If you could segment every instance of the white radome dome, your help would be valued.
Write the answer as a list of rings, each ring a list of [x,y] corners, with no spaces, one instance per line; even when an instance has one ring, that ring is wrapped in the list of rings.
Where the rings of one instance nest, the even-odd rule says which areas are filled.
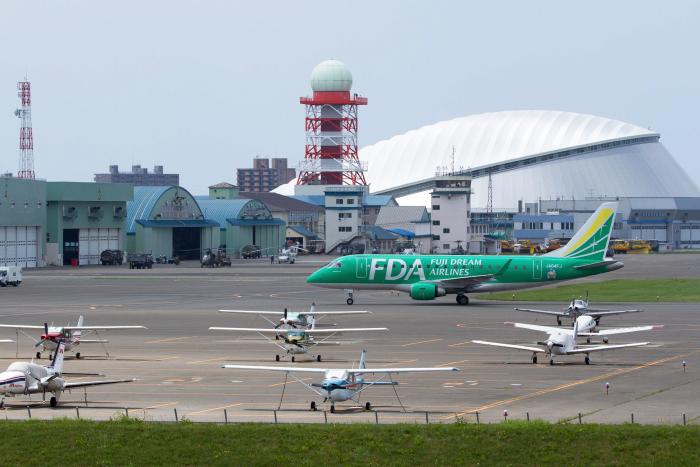
[[[331,59],[319,63],[312,71],[310,80],[311,82],[311,87],[314,92],[333,92],[350,91],[352,84],[352,75],[349,69],[342,61]]]

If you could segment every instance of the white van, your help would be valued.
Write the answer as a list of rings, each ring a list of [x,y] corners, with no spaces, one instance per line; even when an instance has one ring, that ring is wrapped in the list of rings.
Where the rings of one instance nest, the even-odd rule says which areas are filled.
[[[0,266],[0,286],[5,287],[9,285],[18,286],[22,281],[22,277],[21,268],[16,266]]]

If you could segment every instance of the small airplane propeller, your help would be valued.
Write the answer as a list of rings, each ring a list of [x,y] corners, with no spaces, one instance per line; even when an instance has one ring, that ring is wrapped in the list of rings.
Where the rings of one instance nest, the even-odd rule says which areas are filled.
[[[40,346],[44,344],[46,341],[50,340],[49,335],[49,330],[48,323],[44,322],[44,335],[34,346],[35,348]]]

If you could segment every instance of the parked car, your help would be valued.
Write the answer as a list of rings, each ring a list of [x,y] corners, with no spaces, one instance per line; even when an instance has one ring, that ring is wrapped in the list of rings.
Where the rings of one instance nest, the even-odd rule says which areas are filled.
[[[122,250],[108,250],[103,251],[100,256],[100,260],[102,265],[119,265],[123,263],[124,256]]]
[[[153,256],[148,253],[127,253],[127,261],[130,269],[142,269],[146,268],[151,269],[153,264]]]
[[[21,268],[14,266],[5,266],[0,268],[0,286],[5,287],[9,285],[16,287],[22,283],[22,277]]]
[[[245,245],[241,250],[241,257],[244,259],[248,259],[261,258],[262,254],[262,251],[260,247],[256,245]]]

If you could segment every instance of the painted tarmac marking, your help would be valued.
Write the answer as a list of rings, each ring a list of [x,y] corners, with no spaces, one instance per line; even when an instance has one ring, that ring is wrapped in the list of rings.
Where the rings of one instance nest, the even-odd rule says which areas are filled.
[[[224,361],[228,359],[220,357],[217,357],[213,358],[187,362],[189,364],[196,364],[207,363],[215,361]]]
[[[197,415],[214,411],[218,410],[222,410],[243,405],[243,403],[234,403],[236,404],[232,404],[213,408],[212,408],[189,413],[185,415],[188,416]]]
[[[470,361],[465,359],[466,360],[464,360],[449,362],[442,364],[436,366],[440,367],[444,367],[451,366],[455,364],[467,362]]]
[[[143,408],[144,411],[149,410],[153,410],[169,406],[178,404],[178,401],[172,401],[174,402],[169,402],[155,405]]]
[[[512,398],[502,400],[487,404],[458,413],[457,416],[461,416],[478,411],[482,412],[489,409],[508,404],[548,394],[573,387],[585,384],[599,381],[622,375],[678,359],[687,357],[694,354],[700,353],[700,350],[684,354],[651,361],[635,367],[620,369],[597,376],[589,378],[578,380],[552,387],[543,389],[535,392]],[[445,417],[447,419],[455,416]]]
[[[464,345],[471,343],[471,341],[465,341],[463,342],[462,342],[454,344],[449,344],[448,347],[456,347]]]
[[[172,342],[188,339],[192,339],[197,337],[199,336],[185,336],[183,337],[170,338],[155,340],[150,341],[146,341],[143,343],[148,344],[154,344]]]
[[[438,338],[436,339],[426,340],[422,341],[414,342],[406,344],[402,344],[401,347],[405,347],[422,344],[427,343],[435,342],[443,340],[444,339]]]

